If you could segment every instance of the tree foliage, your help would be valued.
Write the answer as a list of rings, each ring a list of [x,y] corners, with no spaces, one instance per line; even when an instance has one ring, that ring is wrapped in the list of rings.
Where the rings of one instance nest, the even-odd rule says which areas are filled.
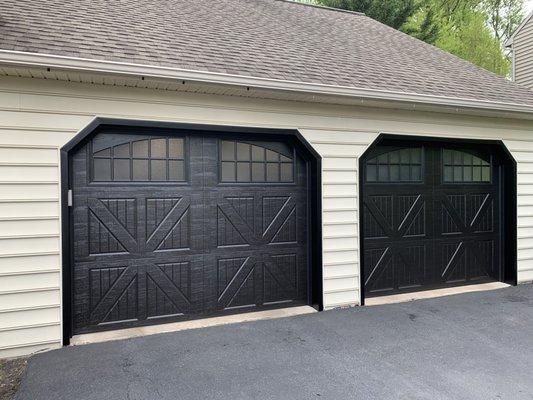
[[[501,43],[492,33],[486,22],[486,16],[481,12],[473,8],[463,8],[461,12],[457,12],[450,17],[445,16],[440,19],[440,36],[435,42],[436,46],[471,62],[490,71],[504,76],[508,75],[509,71],[510,63],[503,52]]]
[[[514,31],[524,18],[524,0],[485,0],[481,2],[481,9],[487,17],[487,21],[495,36],[500,42],[504,42],[512,35]]]
[[[364,13],[372,18],[384,23],[396,29],[400,29],[418,10],[418,4],[416,0],[392,0],[388,1],[372,0],[318,0],[319,4],[326,6]]]
[[[524,16],[524,0],[364,0],[313,0],[318,4],[326,6],[361,12],[368,16],[469,61],[490,71],[504,76],[508,75],[510,63],[508,57],[502,45],[510,36],[518,26]]]

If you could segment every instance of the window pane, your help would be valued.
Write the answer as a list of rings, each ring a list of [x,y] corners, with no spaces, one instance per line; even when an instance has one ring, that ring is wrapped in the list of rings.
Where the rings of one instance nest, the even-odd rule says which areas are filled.
[[[166,173],[166,164],[167,164],[165,160],[151,160],[151,181],[165,181],[167,180]]]
[[[400,170],[400,180],[403,181],[409,181],[410,179],[410,169],[409,165],[401,165]]]
[[[491,178],[490,163],[485,161],[480,158],[465,151],[449,150],[444,150],[443,155],[443,161],[444,181],[451,182],[490,182]],[[451,170],[447,169],[446,166],[450,164],[450,160],[453,166]]]
[[[453,181],[456,182],[460,182],[463,180],[462,175],[462,167],[458,166],[460,167],[454,167]]]
[[[418,164],[422,163],[421,162],[421,149],[419,148],[413,148],[415,149],[411,149],[411,163]]]
[[[130,161],[129,159],[123,160],[125,159],[115,159],[114,162],[114,167],[113,171],[114,177],[113,181],[129,181],[130,179]]]
[[[444,169],[444,181],[447,182],[453,182],[453,167],[449,166],[445,166]]]
[[[449,150],[444,150],[443,153],[443,158],[444,164],[450,165],[451,163],[452,165],[452,152]]]
[[[94,159],[94,181],[111,181],[111,159]]]
[[[180,161],[170,160],[169,163],[169,180],[174,181],[185,181],[184,161]]]
[[[106,148],[106,149],[95,152],[94,155],[96,157],[110,157],[110,148]]]
[[[472,180],[472,167],[470,166],[464,166],[463,169],[463,178],[465,182],[471,182]]]
[[[229,141],[222,141],[221,144],[221,152],[222,160],[227,161],[231,161],[235,160],[235,142]]]
[[[154,158],[165,158],[167,157],[166,144],[166,139],[153,139],[150,141],[151,145],[151,157]]]
[[[384,154],[382,154],[377,157],[377,160],[379,164],[387,164],[388,162],[388,154],[386,153]]]
[[[273,151],[267,149],[266,152],[266,157],[267,161],[278,161],[279,159],[279,154]]]
[[[237,160],[242,161],[249,161],[250,159],[250,145],[242,143],[237,143]]]
[[[379,165],[378,170],[378,180],[383,182],[385,181],[389,181],[388,166],[386,165]]]
[[[263,163],[252,163],[252,181],[255,182],[264,182],[265,180],[265,164]]]
[[[420,181],[421,179],[421,166],[415,165],[411,167],[411,180],[414,181]]]
[[[130,148],[129,143],[127,143],[122,145],[114,147],[114,157],[118,158],[119,157],[129,158],[130,156]]]
[[[238,162],[237,165],[237,181],[240,182],[250,182],[250,163],[246,162]]]
[[[463,153],[458,151],[453,151],[453,164],[456,165],[462,165],[463,163]]]
[[[292,159],[290,158],[280,154],[280,161],[283,162],[292,162]]]
[[[373,182],[377,180],[377,167],[374,165],[367,165],[366,170],[366,175],[367,181],[372,182]]]
[[[293,180],[293,164],[291,163],[282,163],[281,166],[281,181],[286,182],[292,182]]]
[[[400,163],[400,152],[398,151],[394,151],[389,154],[390,162],[392,164],[396,164]]]
[[[275,182],[279,181],[279,164],[277,163],[267,163],[267,181],[270,182]]]
[[[252,160],[255,161],[264,161],[265,159],[265,149],[257,146],[252,146]]]
[[[148,157],[148,142],[147,140],[143,140],[141,141],[137,141],[133,142],[133,157],[146,158]]]
[[[235,180],[235,163],[233,162],[222,162],[221,175],[222,175],[221,179],[225,182],[234,182]]]
[[[489,166],[485,166],[483,167],[482,168],[482,181],[485,182],[490,182],[491,178],[490,177],[490,168]]]
[[[400,181],[400,165],[396,164],[394,164],[390,166],[390,180],[393,181]]]
[[[169,157],[172,158],[176,158],[183,159],[184,157],[184,140],[180,138],[172,138],[170,139],[169,140]]]
[[[473,179],[471,179],[475,182],[480,182],[481,180],[481,167],[475,166],[473,169]]]
[[[133,163],[133,180],[136,181],[147,181],[149,180],[148,171],[148,160],[135,160],[134,158]]]
[[[404,149],[400,150],[400,160],[402,164],[406,164],[410,163],[410,153],[409,149]]]

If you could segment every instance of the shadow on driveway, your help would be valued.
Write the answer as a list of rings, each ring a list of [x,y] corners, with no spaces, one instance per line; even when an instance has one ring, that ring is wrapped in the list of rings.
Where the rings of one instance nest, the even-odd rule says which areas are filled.
[[[38,355],[30,359],[27,372],[16,399],[96,399],[100,400],[125,399],[319,399],[533,399],[533,284],[486,292],[465,294],[400,304],[338,310],[281,319],[246,323],[157,335],[120,341],[66,348]]]

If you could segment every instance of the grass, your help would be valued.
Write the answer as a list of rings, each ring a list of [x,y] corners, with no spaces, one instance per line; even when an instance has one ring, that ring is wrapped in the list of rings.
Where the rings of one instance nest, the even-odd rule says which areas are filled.
[[[0,400],[11,400],[18,389],[27,364],[27,358],[17,358],[19,359],[4,360],[0,360]]]

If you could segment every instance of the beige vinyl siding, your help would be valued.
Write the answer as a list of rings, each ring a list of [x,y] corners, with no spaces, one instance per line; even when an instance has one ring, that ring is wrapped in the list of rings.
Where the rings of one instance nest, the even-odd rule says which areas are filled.
[[[326,308],[348,305],[360,302],[359,247],[358,243],[359,239],[358,207],[359,203],[358,166],[359,158],[371,142],[377,137],[377,133],[353,132],[340,133],[335,131],[313,130],[302,130],[302,133],[322,157],[323,223],[323,280],[324,302]]]
[[[0,355],[13,356],[60,345],[61,327],[59,240],[60,233],[58,196],[59,182],[58,145],[37,145],[14,140],[22,137],[10,131],[11,142],[0,141]]]
[[[26,353],[61,345],[59,176],[58,149],[96,116],[192,123],[298,129],[322,156],[323,180],[323,254],[324,304],[326,308],[358,304],[360,300],[358,165],[360,156],[381,132],[414,135],[488,139],[504,139],[518,161],[519,268],[518,277],[520,282],[533,281],[533,122],[408,111],[392,110],[207,95],[170,91],[84,84],[25,78],[3,77],[0,81],[0,336],[0,356]]]
[[[513,39],[514,65],[514,80],[518,83],[533,89],[533,18],[530,18],[529,20],[522,28]]]
[[[520,272],[520,279],[524,281],[529,281],[533,280],[533,142],[525,141],[505,141],[506,145],[512,152],[517,162],[518,200],[517,198],[518,208],[517,238],[518,240],[518,268]]]

